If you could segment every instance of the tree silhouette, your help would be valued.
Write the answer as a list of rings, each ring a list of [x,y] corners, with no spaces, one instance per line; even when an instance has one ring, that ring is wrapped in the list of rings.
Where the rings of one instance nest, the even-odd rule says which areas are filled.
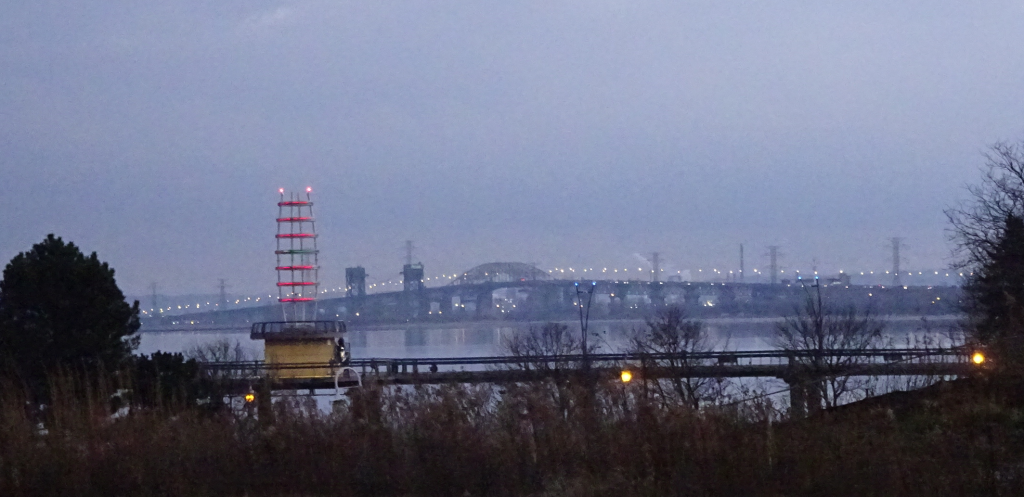
[[[854,400],[868,384],[869,380],[854,377],[840,372],[865,361],[866,358],[856,353],[878,346],[885,324],[874,318],[869,311],[860,312],[852,305],[836,308],[823,301],[820,286],[815,283],[813,294],[805,287],[805,301],[803,307],[796,307],[793,314],[784,318],[776,324],[775,334],[770,341],[778,349],[802,353],[794,358],[794,364],[798,364],[807,371],[809,403],[812,410],[820,409],[822,400],[828,409],[850,400]]]
[[[716,349],[702,321],[690,319],[680,306],[668,306],[646,320],[644,328],[634,329],[629,339],[629,351],[645,356],[646,367],[664,368],[671,372],[666,379],[644,380],[643,386],[653,385],[654,392],[663,405],[680,404],[699,410],[701,402],[711,399],[721,390],[723,378],[703,378],[692,374],[695,367],[706,366],[711,363],[710,359],[691,357],[692,354],[705,354]]]
[[[945,210],[950,226],[948,233],[950,239],[955,245],[954,254],[957,258],[953,267],[971,271],[989,262],[989,254],[1000,241],[1007,219],[1011,216],[1024,217],[1024,141],[1015,144],[999,143],[992,145],[985,156],[986,162],[980,183],[967,186],[969,199]]]
[[[113,270],[105,263],[99,261],[95,252],[87,257],[76,246],[50,234],[45,240],[13,258],[5,268],[0,286],[0,361],[14,369],[33,389],[43,385],[47,373],[59,367],[120,367],[138,345],[139,310],[137,301],[130,307],[116,283]]]
[[[1024,141],[1016,143],[998,143],[990,147],[980,183],[968,186],[969,199],[945,211],[950,223],[949,237],[955,243],[957,259],[955,266],[961,269],[965,276],[963,307],[966,314],[965,331],[972,341],[988,348],[1000,370],[1014,369],[1019,372],[1024,363],[1024,258]]]
[[[984,253],[984,261],[967,280],[964,290],[964,301],[973,338],[978,342],[989,347],[1002,366],[1021,365],[1024,359],[1021,355],[1024,350],[1024,219],[1015,215],[1008,215],[995,243],[987,247]]]

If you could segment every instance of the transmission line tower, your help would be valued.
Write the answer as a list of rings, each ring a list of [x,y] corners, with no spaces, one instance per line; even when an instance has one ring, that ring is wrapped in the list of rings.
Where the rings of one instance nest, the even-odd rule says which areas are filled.
[[[893,281],[893,286],[902,286],[900,274],[900,260],[901,258],[900,253],[902,238],[898,237],[892,237],[890,240],[892,249]]]
[[[220,278],[218,286],[220,298],[220,307],[222,310],[226,308],[228,302],[227,297],[226,290],[228,286],[226,283],[226,279]]]

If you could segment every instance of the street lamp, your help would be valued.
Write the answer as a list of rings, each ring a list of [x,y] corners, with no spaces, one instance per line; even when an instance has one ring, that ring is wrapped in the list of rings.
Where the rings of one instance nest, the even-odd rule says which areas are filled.
[[[985,355],[980,351],[975,351],[971,357],[971,361],[976,365],[982,365],[986,360]]]

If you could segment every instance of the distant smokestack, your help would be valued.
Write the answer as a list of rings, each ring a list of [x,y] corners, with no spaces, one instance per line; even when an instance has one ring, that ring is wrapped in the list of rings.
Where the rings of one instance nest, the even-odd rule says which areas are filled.
[[[777,285],[778,263],[778,246],[769,246],[770,256],[770,285]]]
[[[739,247],[740,262],[739,279],[740,283],[744,281],[744,247],[742,242]]]

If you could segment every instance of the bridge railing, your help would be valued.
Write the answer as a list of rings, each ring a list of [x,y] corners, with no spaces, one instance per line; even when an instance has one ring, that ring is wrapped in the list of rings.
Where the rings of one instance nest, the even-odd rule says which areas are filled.
[[[731,367],[736,366],[781,366],[805,364],[827,359],[851,359],[858,364],[953,364],[969,362],[970,351],[964,348],[951,348],[852,349],[815,351],[811,350],[714,351],[691,353],[610,353],[532,356],[499,356],[412,358],[380,358],[352,359],[349,366],[368,374],[422,373],[459,370],[476,371],[487,369],[574,369],[586,364],[596,367],[608,367],[626,364],[657,366],[672,364]],[[201,369],[208,371],[248,371],[256,374],[282,370],[316,368],[337,368],[341,366],[334,363],[268,363],[260,361],[210,362],[201,364]]]

